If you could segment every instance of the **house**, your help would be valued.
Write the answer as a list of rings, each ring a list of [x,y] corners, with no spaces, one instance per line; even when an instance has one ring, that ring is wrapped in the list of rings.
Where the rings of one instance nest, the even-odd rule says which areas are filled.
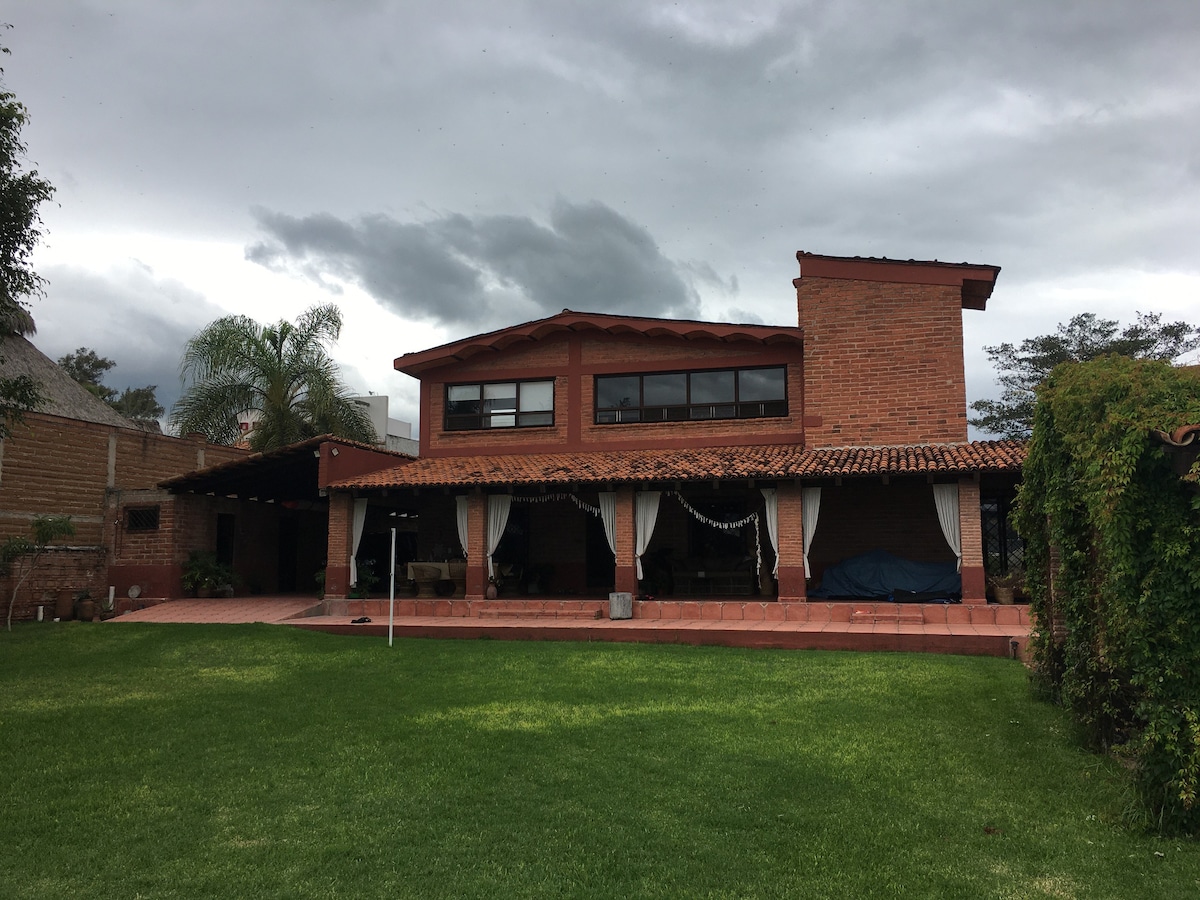
[[[95,598],[106,597],[111,584],[117,586],[123,598],[134,584],[154,596],[170,596],[171,586],[158,566],[146,564],[161,557],[169,573],[172,551],[186,553],[173,545],[172,508],[154,485],[163,478],[246,456],[246,451],[152,433],[120,415],[72,379],[24,337],[9,334],[0,345],[0,377],[27,375],[40,384],[46,402],[13,428],[9,437],[0,441],[0,541],[13,536],[29,536],[30,521],[37,515],[70,515],[77,532],[69,545],[55,546],[16,597],[14,618],[34,618],[38,606],[53,605],[60,595],[86,591]],[[0,588],[11,590],[11,578],[0,578]],[[176,582],[180,560],[174,560]]]
[[[1018,442],[968,442],[961,316],[985,309],[1000,269],[992,266],[799,254],[796,325],[739,325],[569,311],[398,357],[394,367],[420,381],[420,456],[340,477],[333,465],[322,469],[320,486],[328,502],[327,598],[348,597],[365,560],[378,576],[394,530],[400,536],[400,558],[424,595],[436,590],[480,602],[494,580],[506,596],[607,597],[610,591],[656,596],[804,601],[848,561],[880,549],[909,566],[931,566],[951,579],[965,603],[985,603],[985,558],[997,565],[1007,527],[1004,518],[1025,452]]]

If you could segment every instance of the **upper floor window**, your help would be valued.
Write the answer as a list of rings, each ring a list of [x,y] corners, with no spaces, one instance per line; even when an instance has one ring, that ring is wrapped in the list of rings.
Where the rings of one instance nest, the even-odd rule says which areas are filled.
[[[534,381],[446,385],[445,430],[465,430],[554,425],[554,380]]]
[[[785,366],[611,376],[597,376],[595,384],[595,420],[597,424],[772,417],[788,415]]]

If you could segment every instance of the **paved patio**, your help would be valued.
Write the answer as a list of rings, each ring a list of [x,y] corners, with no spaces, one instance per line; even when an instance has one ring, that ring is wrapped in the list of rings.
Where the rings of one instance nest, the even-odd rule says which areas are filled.
[[[622,620],[564,617],[451,615],[452,604],[436,605],[437,614],[413,614],[410,600],[392,621],[394,636],[458,639],[557,640],[695,644],[760,648],[927,652],[1023,658],[1030,630],[1026,607],[917,607],[888,604],[766,604],[795,614],[795,618],[637,618]],[[311,597],[227,598],[173,600],[118,616],[113,622],[241,623],[265,622],[328,632],[385,638],[389,629],[386,601],[364,601],[344,615],[321,615],[321,605]],[[372,621],[356,624],[353,620],[365,617]]]
[[[321,605],[312,597],[250,597],[236,598],[183,599],[164,602],[119,615],[110,622],[208,623],[240,624],[261,622],[268,623],[280,623],[318,611]]]

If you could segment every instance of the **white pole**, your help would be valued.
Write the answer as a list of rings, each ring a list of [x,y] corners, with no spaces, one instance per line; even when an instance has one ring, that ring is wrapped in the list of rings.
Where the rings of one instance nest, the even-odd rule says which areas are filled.
[[[391,532],[390,569],[390,587],[389,610],[389,648],[393,643],[394,604],[395,600],[395,577],[396,555],[396,528],[392,527]]]

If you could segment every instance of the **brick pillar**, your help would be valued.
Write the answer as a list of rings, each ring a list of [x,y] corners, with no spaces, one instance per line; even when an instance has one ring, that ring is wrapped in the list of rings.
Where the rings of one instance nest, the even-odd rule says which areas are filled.
[[[783,601],[802,601],[807,600],[803,562],[803,516],[801,487],[793,483],[782,483],[777,486],[779,562],[777,575],[778,585],[778,600]]]
[[[961,570],[963,602],[967,604],[986,604],[986,593],[979,484],[971,478],[959,479],[959,516],[962,557],[962,566]]]
[[[486,544],[488,498],[484,492],[473,492],[468,495],[467,552],[467,562],[465,599],[479,601],[484,599],[488,576]]]
[[[616,489],[615,530],[616,551],[615,556],[615,591],[638,594],[636,572],[634,524],[634,488],[630,486],[623,486]]]
[[[329,494],[326,579],[325,584],[325,599],[346,599],[349,589],[354,497],[350,492],[336,491]]]

